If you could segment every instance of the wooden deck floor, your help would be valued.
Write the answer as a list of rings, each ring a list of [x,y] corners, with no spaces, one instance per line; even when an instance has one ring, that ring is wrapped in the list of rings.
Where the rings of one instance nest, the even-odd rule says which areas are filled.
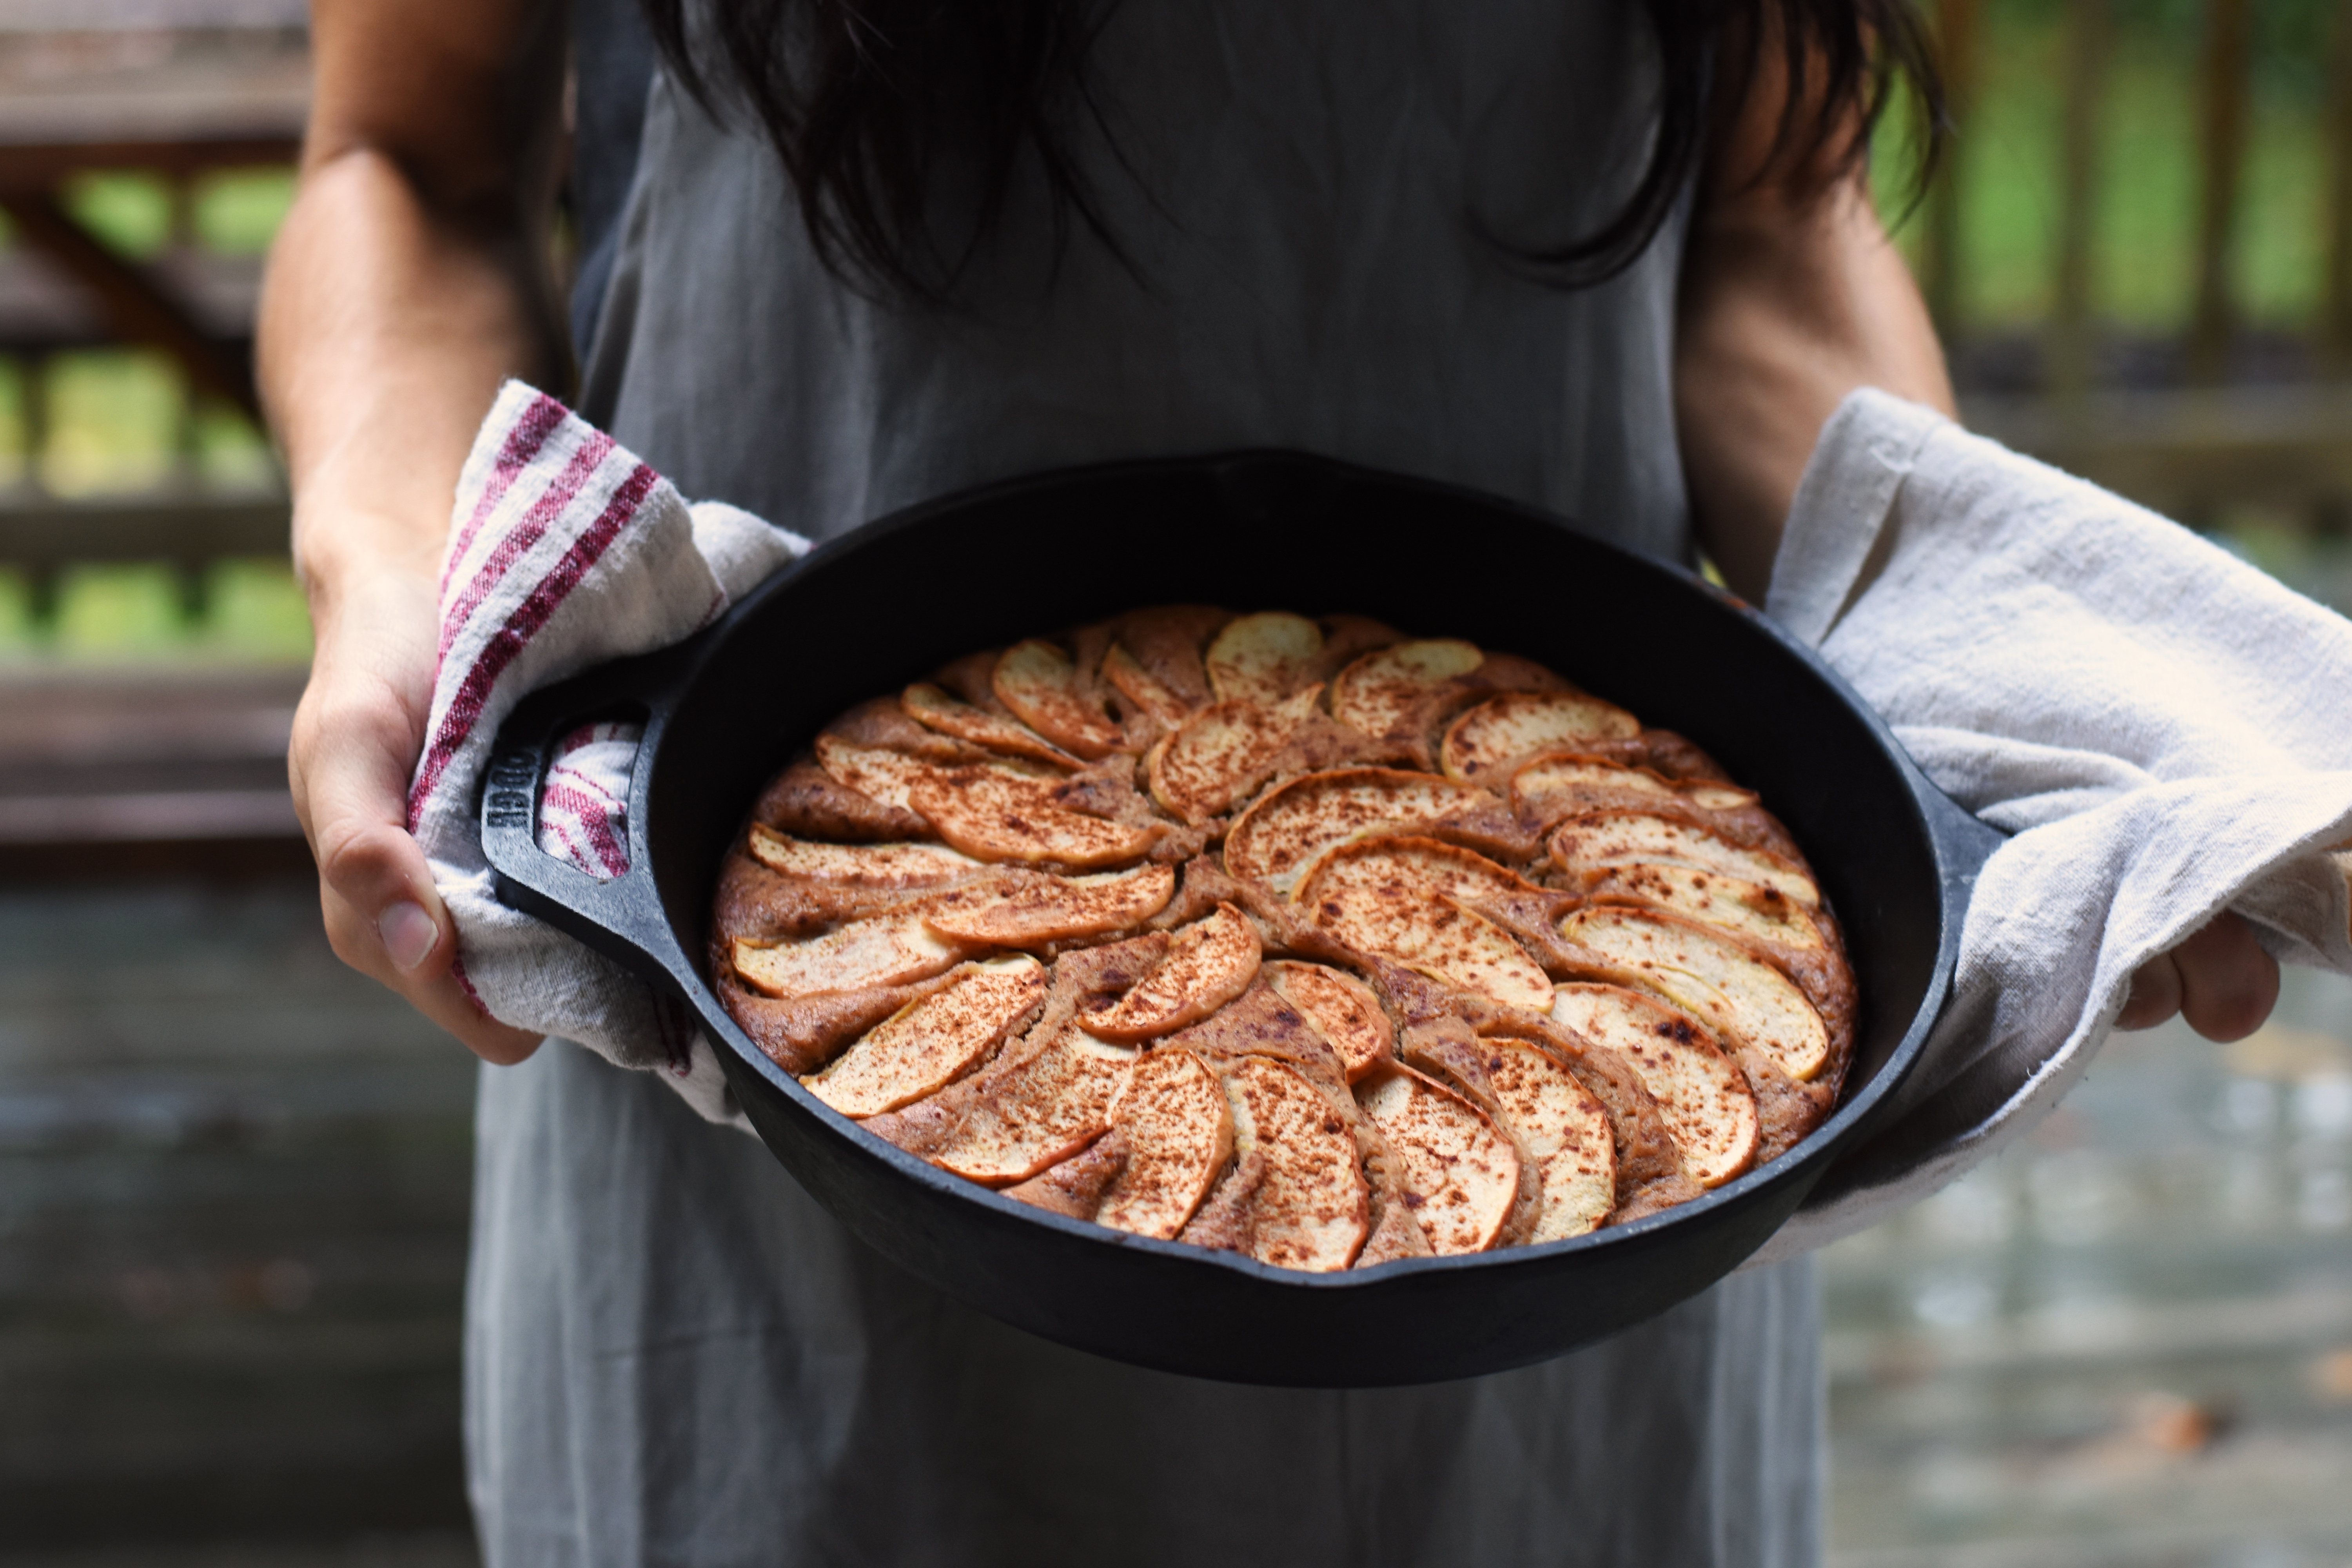
[[[471,1060],[370,983],[340,969],[317,931],[312,891],[298,883],[219,890],[195,887],[16,891],[0,898],[0,1552],[110,1550],[146,1562],[165,1543],[239,1542],[238,1552],[354,1545],[358,1561],[443,1562],[467,1552],[457,1432],[457,1337],[470,1169]]]

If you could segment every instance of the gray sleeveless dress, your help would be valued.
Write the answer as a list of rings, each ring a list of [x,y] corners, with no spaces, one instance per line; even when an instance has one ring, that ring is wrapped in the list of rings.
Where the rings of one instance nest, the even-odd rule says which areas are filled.
[[[1037,468],[1126,457],[1280,445],[1462,482],[1558,509],[1610,535],[1667,555],[1688,548],[1668,376],[1678,230],[1609,286],[1561,293],[1522,278],[1480,231],[1537,244],[1577,232],[1605,209],[1640,157],[1649,72],[1633,6],[1589,0],[1127,0],[1095,56],[1127,174],[1100,161],[1103,200],[1133,268],[1082,237],[1056,250],[1036,191],[1018,191],[1002,237],[973,264],[964,312],[917,313],[861,299],[816,265],[771,153],[656,79],[646,105],[633,185],[600,269],[586,410],[694,496],[725,499],[820,539],[920,498]],[[660,1084],[561,1042],[482,1080],[467,1367],[470,1486],[489,1563],[894,1564],[1805,1564],[1818,1560],[1822,1416],[1814,1284],[1803,1265],[1746,1275],[1603,1345],[1538,1368],[1449,1385],[1369,1392],[1259,1390],[1139,1372],[1026,1337],[916,1284],[848,1237],[752,1140],[703,1122]],[[583,99],[583,136],[634,116]]]

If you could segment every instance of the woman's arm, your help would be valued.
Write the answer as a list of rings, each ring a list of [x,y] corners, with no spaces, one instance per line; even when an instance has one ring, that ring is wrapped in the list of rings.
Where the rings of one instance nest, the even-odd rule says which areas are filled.
[[[335,951],[493,1061],[520,1060],[538,1040],[478,1015],[449,973],[456,942],[421,850],[404,830],[406,785],[421,746],[435,671],[437,573],[456,482],[478,425],[508,375],[555,384],[566,371],[560,309],[546,244],[562,154],[563,9],[559,0],[318,0],[313,8],[314,102],[297,198],[270,258],[258,326],[259,381],[294,488],[294,560],[309,597],[318,648],[298,715],[289,764],[295,803],[320,870],[325,923]]]
[[[1780,100],[1761,89],[1717,140],[1690,237],[1679,300],[1675,361],[1677,427],[1698,538],[1734,591],[1761,603],[1796,488],[1823,426],[1849,392],[1869,385],[1952,413],[1956,407],[1941,350],[1912,277],[1883,231],[1860,170],[1836,168],[1838,147],[1802,166],[1777,166],[1771,158]],[[2174,950],[2141,968],[2118,1026],[2147,1028],[2179,1013],[2203,1036],[2226,1041],[2250,1033],[2266,1018],[2278,994],[2278,971],[2243,921],[2226,911]]]

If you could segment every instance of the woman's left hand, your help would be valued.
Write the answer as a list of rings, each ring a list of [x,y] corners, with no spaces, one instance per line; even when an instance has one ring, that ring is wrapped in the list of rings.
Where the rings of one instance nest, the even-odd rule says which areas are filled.
[[[2200,1035],[2221,1043],[2249,1036],[2265,1021],[2276,1001],[2281,984],[2278,965],[2256,941],[2252,928],[2239,916],[2226,910],[2172,950],[2150,961],[2136,973],[2127,999],[2116,1026],[2126,1030],[2147,1029],[2179,1015]]]

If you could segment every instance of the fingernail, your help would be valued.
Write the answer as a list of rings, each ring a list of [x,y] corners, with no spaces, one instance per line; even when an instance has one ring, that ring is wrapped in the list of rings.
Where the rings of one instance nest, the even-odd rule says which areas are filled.
[[[404,901],[389,907],[377,918],[376,926],[386,954],[399,970],[414,970],[428,957],[437,942],[438,931],[430,916],[418,904]]]

